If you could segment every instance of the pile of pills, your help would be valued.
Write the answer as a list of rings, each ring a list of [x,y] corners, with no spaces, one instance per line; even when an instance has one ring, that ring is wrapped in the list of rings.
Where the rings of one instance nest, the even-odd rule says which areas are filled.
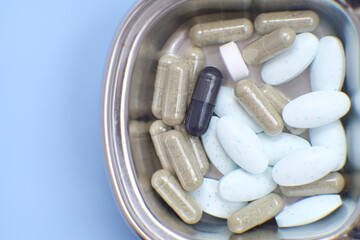
[[[341,193],[345,185],[344,177],[338,172],[345,166],[347,155],[346,135],[340,119],[349,111],[351,102],[348,96],[341,91],[345,77],[345,56],[342,42],[336,36],[325,36],[320,39],[311,32],[318,26],[320,20],[315,12],[306,10],[266,13],[259,14],[253,23],[248,19],[242,18],[195,24],[189,31],[189,37],[193,45],[181,56],[166,54],[159,59],[154,89],[152,111],[157,120],[151,124],[150,133],[156,152],[163,168],[154,173],[151,182],[154,189],[185,223],[194,224],[200,221],[203,213],[227,220],[229,230],[235,233],[242,233],[275,217],[278,227],[291,227],[305,225],[324,218],[342,205]],[[297,78],[305,69],[309,69],[308,80],[312,91],[291,100],[285,97],[278,86]],[[224,86],[224,75],[219,69],[205,65],[206,59],[202,48],[210,45],[219,45],[219,53],[228,75],[234,82],[234,88]],[[249,78],[249,65],[259,65],[262,84],[257,84]],[[251,37],[255,32],[260,36],[240,50],[237,43]],[[211,165],[223,175],[220,179],[211,178]]]

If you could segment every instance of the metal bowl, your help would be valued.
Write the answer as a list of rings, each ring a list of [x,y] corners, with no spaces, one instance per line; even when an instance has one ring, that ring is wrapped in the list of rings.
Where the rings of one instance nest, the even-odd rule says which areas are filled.
[[[347,65],[346,85],[343,90],[352,96],[359,91],[360,81],[360,54],[359,50],[360,28],[354,9],[345,1],[318,0],[160,0],[139,1],[132,9],[121,25],[115,39],[108,65],[105,84],[103,117],[104,135],[108,169],[116,199],[129,223],[140,236],[147,239],[286,239],[345,238],[354,239],[354,232],[349,231],[356,225],[360,211],[360,152],[356,147],[360,140],[360,115],[353,111],[346,116],[343,120],[349,139],[349,150],[348,163],[342,172],[348,184],[342,195],[345,204],[330,216],[320,221],[300,227],[285,229],[278,229],[274,221],[270,221],[264,225],[242,235],[233,235],[227,230],[226,221],[214,218],[205,214],[200,223],[193,225],[184,224],[176,215],[155,193],[151,187],[150,180],[152,175],[160,166],[148,132],[149,126],[154,119],[151,113],[151,106],[157,62],[161,54],[173,52],[180,53],[190,45],[187,33],[190,27],[195,23],[218,19],[238,17],[246,17],[253,20],[259,13],[269,11],[297,10],[312,9],[320,15],[321,23],[316,32],[317,36],[330,35],[337,35],[345,46]],[[283,85],[282,89],[291,98],[308,91],[308,86],[302,86],[299,79],[293,83]],[[206,65],[215,65],[224,70],[222,63],[217,60],[217,47],[207,47],[203,49],[207,57],[213,57],[214,61],[208,61]],[[231,81],[226,81],[226,85],[231,85]],[[256,73],[256,68],[250,70]],[[352,1],[355,5],[358,1]]]

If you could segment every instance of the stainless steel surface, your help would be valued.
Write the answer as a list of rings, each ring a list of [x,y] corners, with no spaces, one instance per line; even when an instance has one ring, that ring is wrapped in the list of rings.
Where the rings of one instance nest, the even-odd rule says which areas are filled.
[[[109,61],[104,90],[104,104],[103,115],[104,137],[109,176],[113,186],[115,196],[124,214],[131,225],[140,236],[147,239],[215,239],[242,238],[227,231],[226,222],[206,215],[199,224],[187,225],[180,220],[153,191],[150,184],[151,175],[160,167],[148,132],[149,124],[154,119],[151,113],[151,104],[158,57],[165,53],[183,53],[191,44],[187,36],[188,29],[195,23],[211,20],[239,17],[247,17],[253,20],[260,12],[277,10],[312,9],[319,13],[322,22],[316,32],[318,36],[334,34],[341,38],[346,48],[347,64],[347,76],[345,90],[350,96],[360,90],[360,59],[359,44],[360,28],[353,9],[343,1],[319,0],[248,0],[149,0],[138,2],[124,20],[117,33]],[[349,163],[344,173],[348,183],[343,195],[346,204],[331,217],[309,226],[292,229],[276,229],[273,222],[269,222],[263,229],[271,228],[274,237],[284,239],[335,238],[340,236],[344,237],[355,225],[360,213],[359,197],[360,193],[360,157],[354,146],[360,141],[360,134],[353,133],[360,129],[360,119],[356,114],[352,113],[343,120],[350,139]],[[296,80],[280,87],[290,99],[309,91],[309,87],[302,85],[301,79],[306,78],[306,72]],[[217,47],[205,47],[204,51],[207,58],[207,64],[225,69],[218,57]],[[252,74],[251,79],[259,79],[259,74]],[[250,67],[250,71],[256,72],[259,67]],[[225,85],[232,86],[232,81],[225,81]],[[242,42],[240,48],[249,42]],[[213,57],[210,62],[208,57]]]

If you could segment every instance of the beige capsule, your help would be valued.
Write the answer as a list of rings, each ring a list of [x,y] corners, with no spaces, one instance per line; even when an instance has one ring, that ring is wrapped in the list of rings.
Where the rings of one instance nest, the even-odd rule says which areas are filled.
[[[200,169],[200,171],[203,176],[208,172],[209,168],[209,161],[199,137],[191,136],[193,135],[188,134],[184,125],[178,125],[180,126],[175,126],[174,129],[182,133],[184,136],[186,140],[190,145],[196,158],[196,160]]]
[[[185,223],[192,224],[199,222],[202,216],[202,211],[197,204],[182,188],[178,180],[166,169],[162,169],[154,173],[151,179],[152,186],[155,190],[161,197],[175,212]]]
[[[166,135],[164,140],[166,148],[167,154],[169,158],[177,176],[183,188],[187,191],[193,191],[200,187],[203,181],[203,176],[201,173],[198,163],[189,143],[186,140],[184,135],[180,132],[176,130],[171,130],[166,133]]]
[[[171,64],[179,60],[177,56],[171,54],[167,54],[167,55],[162,56],[159,60],[155,79],[154,90],[152,105],[152,112],[156,118],[161,119],[162,117],[162,101],[164,93],[168,79],[169,70]]]
[[[268,195],[252,202],[243,208],[237,211],[231,215],[228,219],[227,223],[229,230],[235,233],[242,233],[269,220],[277,215],[284,207],[284,203],[281,197],[278,194],[272,193]]]
[[[197,47],[190,47],[185,53],[183,58],[188,66],[190,71],[189,87],[188,100],[188,105],[191,101],[191,97],[200,72],[204,67],[205,65],[205,56],[203,50]]]
[[[289,100],[275,88],[270,85],[266,84],[262,84],[264,85],[259,86],[259,88],[263,94],[270,102],[279,114],[281,117],[282,115],[282,111],[285,106],[285,105],[289,103]],[[305,132],[307,130],[303,128],[296,128],[289,126],[285,123],[284,122],[285,129],[286,127],[289,131],[289,132],[295,135],[299,135]]]
[[[164,135],[167,131],[171,130],[171,127],[167,125],[161,120],[156,120],[151,124],[149,132],[157,155],[160,161],[162,168],[169,170],[171,173],[175,173],[170,160],[168,158],[166,154],[166,149],[164,142]]]
[[[191,28],[189,33],[189,37],[195,46],[200,47],[211,45],[223,44],[228,42],[242,40],[249,38],[253,33],[253,26],[252,22],[248,19],[244,18],[239,18],[237,19],[223,20],[212,22],[204,23],[200,23],[195,25]]]
[[[189,84],[189,70],[187,64],[183,62],[174,62],[169,66],[168,77],[168,81],[165,92],[162,99],[162,118],[165,123],[170,126],[174,126],[182,124],[185,118],[187,103],[188,92]]]
[[[282,194],[288,197],[304,197],[325,194],[334,194],[339,193],[343,190],[345,186],[345,182],[344,177],[340,174],[341,173],[333,172],[318,180],[314,182],[305,185],[295,186],[290,187],[280,186],[280,191],[281,189]]]
[[[257,32],[262,35],[269,33],[281,27],[287,26],[292,28],[296,33],[306,32],[310,32],[314,30],[319,24],[319,17],[314,11],[307,10],[303,11],[289,11],[275,12],[263,13],[257,16],[254,22],[254,26]]]
[[[241,80],[236,84],[235,89],[235,95],[238,99],[240,103],[249,114],[264,130],[266,134],[272,135],[276,135],[282,132],[284,126],[284,122],[279,114],[274,108],[267,98],[266,98],[255,84],[248,80]]]
[[[242,54],[244,59],[247,64],[252,65],[257,65],[262,63],[279,54],[293,45],[296,35],[295,31],[289,27],[282,27],[274,31],[259,38],[253,42],[247,45],[243,50]]]

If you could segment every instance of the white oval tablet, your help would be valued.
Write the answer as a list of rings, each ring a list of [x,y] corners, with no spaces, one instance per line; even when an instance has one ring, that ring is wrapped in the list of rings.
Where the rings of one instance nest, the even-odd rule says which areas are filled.
[[[311,92],[301,96],[289,102],[284,108],[282,113],[283,119],[285,123],[292,127],[301,128],[310,128],[319,127],[330,123],[337,120],[345,115],[349,111],[351,103],[349,97],[344,93],[337,91],[318,91],[314,92]]]
[[[345,164],[347,155],[347,143],[345,131],[342,124],[340,120],[337,121],[321,127],[309,129],[309,135],[312,146],[322,146],[330,148],[334,150],[337,154],[337,164],[333,171],[338,171],[343,168]]]
[[[271,174],[271,169],[269,166],[264,173],[260,174],[251,174],[247,172],[242,169],[238,169],[224,176],[220,181],[218,187],[218,191],[220,196],[224,199],[230,201],[241,202],[245,202],[254,200],[262,197],[270,193],[275,189],[276,189],[277,185],[273,180]]]
[[[192,192],[188,192],[189,194],[196,202],[202,210],[210,215],[221,218],[227,219],[231,214],[247,205],[247,202],[233,202],[224,200],[219,197],[217,192],[219,181],[214,179],[204,178],[201,186],[196,190]]]
[[[250,116],[244,108],[243,108],[234,94],[234,89],[229,87],[226,87],[222,86],[219,91],[217,98],[216,103],[214,110],[214,112],[217,116],[222,117],[228,115],[232,116],[237,118],[248,126],[254,131],[257,133],[262,132],[263,132],[263,130]]]
[[[240,167],[227,155],[227,154],[224,150],[221,144],[218,139],[216,130],[219,119],[218,117],[213,116],[211,119],[207,132],[203,135],[201,137],[202,142],[206,153],[209,159],[213,164],[221,173],[225,175]]]
[[[223,116],[219,121],[217,127],[217,135],[219,140],[225,151],[235,163],[236,163],[245,170],[253,174],[257,174],[261,173],[265,171],[269,163],[268,159],[262,150],[262,144],[254,131],[253,131],[246,125],[232,116]]]
[[[261,74],[262,78],[267,84],[274,85],[280,85],[285,83],[293,79],[302,73],[311,63],[317,54],[319,41],[315,35],[311,33],[304,33],[297,35],[293,46],[279,55],[271,59],[264,64],[261,70]]]
[[[226,68],[228,71],[231,77],[234,81],[238,81],[245,78],[249,76],[249,71],[247,66],[244,61],[241,53],[236,43],[234,42],[230,42],[228,43],[223,45],[219,48],[221,56]]]
[[[294,186],[307,184],[315,181],[321,178],[326,175],[334,169],[337,164],[337,155],[335,151],[331,149],[324,147],[318,146],[308,148],[294,152],[283,158],[275,164],[272,173],[273,178],[276,183],[283,186]]]
[[[310,143],[304,139],[295,135],[287,133],[281,133],[275,136],[270,136],[264,133],[261,133],[257,135],[263,144],[263,151],[267,156],[269,160],[269,165],[275,165],[279,160],[293,152],[310,147]]]
[[[329,90],[341,90],[344,82],[345,76],[345,58],[344,49],[341,41],[337,37],[333,36],[327,36],[320,39],[319,46],[319,50],[311,66],[310,71],[310,80],[312,91]]]
[[[311,223],[321,219],[325,217],[334,211],[343,204],[340,195],[336,194],[330,194],[328,195],[322,195],[310,197],[301,200],[293,204],[286,208],[275,217],[278,227],[290,227],[299,226]]]

